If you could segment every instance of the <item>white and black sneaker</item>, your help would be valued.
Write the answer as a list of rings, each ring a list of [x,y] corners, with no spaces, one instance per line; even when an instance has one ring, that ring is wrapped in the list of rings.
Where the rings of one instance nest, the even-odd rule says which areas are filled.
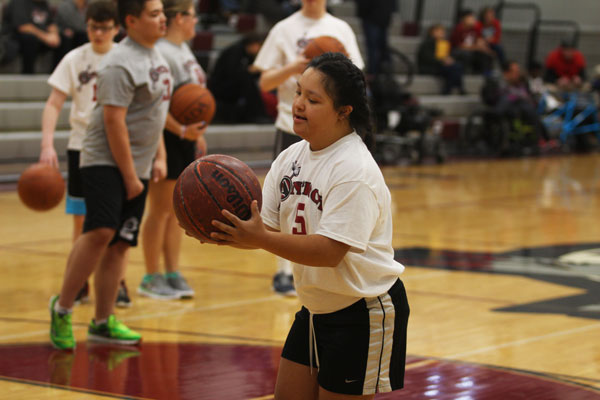
[[[124,280],[122,280],[119,285],[119,287],[116,300],[116,306],[120,308],[128,308],[132,306],[132,303],[130,298],[128,294],[128,290]]]
[[[293,278],[293,274],[287,274],[283,272],[278,272],[273,278],[273,290],[277,293],[286,296],[297,296],[297,294],[294,285]]]

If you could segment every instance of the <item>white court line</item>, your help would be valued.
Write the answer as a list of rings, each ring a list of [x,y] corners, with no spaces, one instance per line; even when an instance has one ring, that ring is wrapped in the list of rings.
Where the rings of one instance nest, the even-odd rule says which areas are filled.
[[[443,358],[458,359],[473,355],[492,351],[503,348],[521,345],[538,341],[545,339],[577,333],[595,329],[600,329],[600,323],[558,332],[554,332],[549,334],[536,336],[511,342],[486,347],[478,349],[446,356]]]
[[[279,299],[283,299],[282,296],[277,295],[273,295],[268,297],[256,299],[211,305],[187,309],[176,309],[176,310],[130,317],[119,319],[124,322],[131,321],[136,321],[162,317],[166,317],[190,313],[194,312],[209,311],[232,307],[236,307],[241,306]],[[49,335],[49,328],[42,331],[35,331],[26,333],[22,333],[10,335],[0,336],[0,342],[27,337],[34,336]],[[78,326],[74,324],[73,326],[73,330],[88,329],[88,325]]]
[[[149,319],[162,317],[166,317],[191,313],[193,312],[210,311],[226,308],[242,306],[264,302],[283,298],[278,295],[273,295],[271,296],[262,298],[226,303],[204,306],[187,309],[176,309],[172,311],[160,312],[161,313],[148,314],[123,318],[122,321],[136,321]]]
[[[49,335],[49,329],[46,329],[42,331],[36,331],[25,333],[14,334],[10,335],[0,336],[0,341],[10,340],[15,339],[20,339],[26,337],[38,336],[45,335]]]

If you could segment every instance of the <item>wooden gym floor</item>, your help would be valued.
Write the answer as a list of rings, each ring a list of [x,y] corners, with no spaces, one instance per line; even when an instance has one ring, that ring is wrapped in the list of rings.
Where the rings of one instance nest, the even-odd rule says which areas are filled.
[[[596,154],[490,161],[471,161],[413,167],[385,167],[384,173],[394,198],[394,243],[398,259],[408,267],[403,276],[411,305],[405,390],[375,397],[379,399],[415,399],[462,400],[503,399],[575,400],[600,399],[600,158]],[[190,301],[161,301],[138,297],[135,291],[144,271],[140,247],[132,251],[126,276],[134,307],[117,311],[118,317],[144,335],[141,347],[111,347],[86,344],[86,327],[93,313],[91,304],[76,307],[73,318],[78,347],[74,353],[54,352],[48,341],[48,298],[58,291],[71,242],[71,222],[60,207],[43,214],[27,210],[19,201],[13,185],[5,185],[0,193],[0,390],[4,399],[162,398],[167,399],[271,399],[281,347],[299,304],[296,299],[278,297],[269,288],[275,268],[275,257],[263,251],[246,251],[202,245],[186,237],[182,251],[182,271],[198,293]]]

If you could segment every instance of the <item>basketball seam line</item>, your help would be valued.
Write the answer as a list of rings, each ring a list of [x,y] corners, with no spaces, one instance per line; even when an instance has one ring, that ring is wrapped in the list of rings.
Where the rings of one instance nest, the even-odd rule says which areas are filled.
[[[208,235],[196,224],[189,211],[183,194],[183,186],[181,183],[179,186],[180,188],[179,193],[180,191],[181,204],[183,204],[183,208],[189,220],[196,230],[196,231],[200,233],[205,237],[210,240],[212,240],[209,235]],[[194,170],[195,172],[195,167]]]
[[[252,193],[248,186],[246,184],[243,179],[240,178],[235,172],[235,171],[225,166],[214,161],[206,160],[201,160],[204,162],[210,163],[218,166],[226,170],[232,174],[236,179],[244,188],[246,190],[246,194],[252,197]]]

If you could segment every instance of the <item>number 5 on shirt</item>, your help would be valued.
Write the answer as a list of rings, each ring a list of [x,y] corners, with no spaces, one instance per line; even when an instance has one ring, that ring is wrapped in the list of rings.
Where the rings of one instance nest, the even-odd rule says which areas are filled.
[[[298,224],[292,230],[293,235],[294,234],[305,235],[306,233],[306,225],[305,220],[303,215],[305,207],[305,203],[298,203],[296,211],[295,223]]]

